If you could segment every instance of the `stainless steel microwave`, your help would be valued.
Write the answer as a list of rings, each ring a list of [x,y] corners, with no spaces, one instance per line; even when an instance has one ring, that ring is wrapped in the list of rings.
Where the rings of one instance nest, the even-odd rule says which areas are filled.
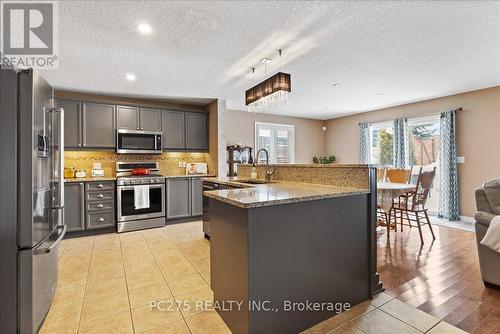
[[[116,153],[135,153],[158,154],[162,152],[162,131],[147,131],[137,130],[117,129]]]

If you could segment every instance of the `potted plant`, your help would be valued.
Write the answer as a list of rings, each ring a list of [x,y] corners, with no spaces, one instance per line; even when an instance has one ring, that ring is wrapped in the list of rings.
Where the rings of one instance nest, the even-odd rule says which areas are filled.
[[[336,157],[335,155],[332,155],[328,156],[314,156],[313,159],[313,163],[318,164],[331,164],[335,162],[336,161]]]

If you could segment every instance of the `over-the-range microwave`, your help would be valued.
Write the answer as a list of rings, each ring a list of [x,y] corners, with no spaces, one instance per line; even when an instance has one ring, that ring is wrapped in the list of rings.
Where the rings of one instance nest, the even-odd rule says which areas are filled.
[[[139,130],[117,129],[116,153],[135,153],[158,154],[162,152],[162,131],[145,131]]]

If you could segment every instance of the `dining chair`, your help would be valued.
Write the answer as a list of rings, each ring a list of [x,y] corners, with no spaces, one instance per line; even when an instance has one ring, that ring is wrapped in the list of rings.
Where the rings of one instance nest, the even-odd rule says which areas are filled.
[[[428,225],[434,240],[436,239],[432,228],[428,214],[428,210],[425,206],[436,173],[436,166],[431,170],[423,171],[422,167],[420,170],[415,189],[394,199],[389,216],[393,219],[397,227],[398,218],[400,223],[401,231],[403,231],[403,225],[412,227],[416,227],[411,222],[415,222],[418,229],[422,245],[424,243],[422,231],[422,226]],[[408,223],[404,223],[403,218],[403,213],[405,216]]]

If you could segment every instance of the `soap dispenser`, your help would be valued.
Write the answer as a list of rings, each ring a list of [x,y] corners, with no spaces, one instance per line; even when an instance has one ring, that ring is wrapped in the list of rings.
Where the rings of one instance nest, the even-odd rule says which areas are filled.
[[[251,176],[250,174],[251,179],[256,179],[257,177],[257,172],[255,163],[253,163],[251,170]]]

